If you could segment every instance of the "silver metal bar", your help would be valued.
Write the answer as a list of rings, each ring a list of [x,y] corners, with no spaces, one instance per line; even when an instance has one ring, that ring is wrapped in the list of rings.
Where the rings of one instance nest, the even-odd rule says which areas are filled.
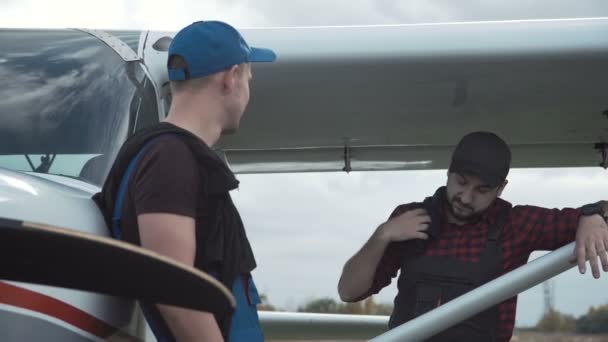
[[[366,339],[371,338],[380,334],[388,329],[388,316],[360,315],[332,314],[304,313],[272,312],[260,311],[258,312],[262,328],[266,339],[271,340],[281,339],[292,340],[315,340]]]
[[[374,342],[409,341],[420,341],[436,334],[490,307],[516,295],[528,289],[573,267],[577,263],[570,261],[573,256],[575,243],[573,242],[530,262],[488,283],[429,312],[415,319],[405,323],[369,341]]]

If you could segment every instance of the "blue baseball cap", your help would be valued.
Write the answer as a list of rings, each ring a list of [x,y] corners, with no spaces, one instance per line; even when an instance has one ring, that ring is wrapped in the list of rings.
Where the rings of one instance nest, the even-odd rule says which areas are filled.
[[[178,55],[185,59],[188,68],[168,68],[169,80],[177,81],[203,77],[225,70],[235,65],[251,62],[272,62],[276,60],[276,54],[269,49],[250,47],[238,31],[228,24],[220,21],[197,21],[179,31],[172,41],[168,51],[168,63],[172,55]]]

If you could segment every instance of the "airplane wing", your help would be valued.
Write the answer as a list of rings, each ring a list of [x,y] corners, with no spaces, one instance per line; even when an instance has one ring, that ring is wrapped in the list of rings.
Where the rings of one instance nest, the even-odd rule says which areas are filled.
[[[434,169],[447,168],[452,148],[462,135],[473,130],[491,130],[504,137],[513,147],[513,167],[566,167],[598,166],[603,159],[595,144],[608,141],[608,105],[605,82],[608,77],[608,18],[543,20],[349,27],[243,29],[245,38],[252,44],[274,48],[278,55],[278,62],[267,65],[254,65],[250,104],[237,135],[223,138],[221,147],[234,171],[245,173],[280,172]],[[151,36],[150,45],[160,36]],[[162,69],[153,72],[162,76]]]
[[[503,136],[513,147],[514,167],[598,166],[602,160],[594,144],[608,142],[608,101],[606,95],[606,80],[608,76],[608,19],[528,21],[340,28],[262,30],[246,32],[256,44],[277,48],[279,64],[255,66],[251,105],[243,120],[241,132],[222,141],[222,146],[235,170],[243,172],[369,170],[447,168],[452,147],[467,131],[483,129],[493,131]]]

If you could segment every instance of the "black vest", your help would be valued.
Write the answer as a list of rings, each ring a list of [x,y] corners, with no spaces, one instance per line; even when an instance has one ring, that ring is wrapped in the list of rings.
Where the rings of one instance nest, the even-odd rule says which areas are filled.
[[[500,237],[508,212],[500,214],[494,225],[490,225],[486,245],[482,252],[478,263],[463,262],[452,257],[430,256],[425,256],[424,251],[428,240],[412,240],[404,242],[403,248],[407,248],[402,259],[401,272],[398,282],[398,294],[394,302],[394,309],[389,322],[389,328],[393,328],[425,313],[469,291],[486,283],[500,275],[502,268],[502,252]],[[498,306],[494,306],[426,340],[439,342],[482,341],[487,342],[495,341],[498,328]],[[442,222],[445,187],[438,189],[434,196],[426,198],[419,206],[428,211],[432,221],[429,230],[429,240],[438,238]]]
[[[155,126],[141,130],[127,140],[120,150],[100,193],[95,194],[93,198],[101,210],[107,225],[111,227],[114,204],[122,177],[129,163],[146,143],[152,139],[162,134],[177,134],[187,143],[197,160],[200,167],[201,177],[204,181],[203,188],[209,215],[204,230],[196,232],[197,262],[196,266],[206,272],[214,273],[227,289],[232,289],[233,283],[237,276],[251,272],[257,265],[240,216],[230,197],[229,191],[235,189],[239,182],[224,162],[199,138],[188,131],[167,123],[161,123]],[[216,317],[223,334],[226,337],[230,328],[231,317]]]

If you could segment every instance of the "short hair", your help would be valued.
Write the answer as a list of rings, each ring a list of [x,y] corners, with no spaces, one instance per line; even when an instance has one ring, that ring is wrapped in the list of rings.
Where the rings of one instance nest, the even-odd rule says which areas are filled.
[[[199,89],[205,86],[209,83],[209,77],[204,77],[192,79],[188,79],[189,77],[188,65],[186,60],[182,56],[178,55],[172,55],[169,57],[169,61],[168,65],[169,69],[183,69],[186,75],[187,80],[177,81],[170,81],[170,86],[173,93],[181,92],[185,90]]]

